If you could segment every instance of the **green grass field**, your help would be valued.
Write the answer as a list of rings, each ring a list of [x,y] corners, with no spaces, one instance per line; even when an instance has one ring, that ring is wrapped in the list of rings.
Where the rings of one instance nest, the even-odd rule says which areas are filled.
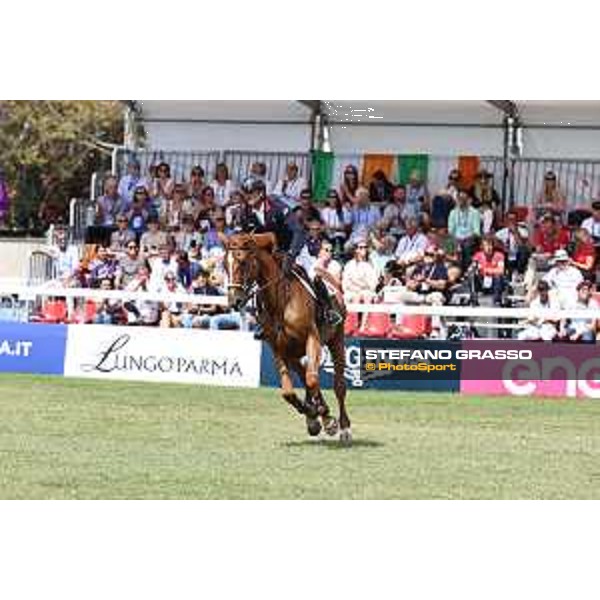
[[[352,392],[348,395],[355,444],[348,449],[331,440],[312,440],[306,437],[303,420],[289,410],[273,389],[241,390],[170,385],[114,383],[42,377],[4,375],[0,377],[0,498],[178,499],[237,498],[437,499],[452,498],[600,498],[600,404],[592,401],[462,397],[448,394]]]

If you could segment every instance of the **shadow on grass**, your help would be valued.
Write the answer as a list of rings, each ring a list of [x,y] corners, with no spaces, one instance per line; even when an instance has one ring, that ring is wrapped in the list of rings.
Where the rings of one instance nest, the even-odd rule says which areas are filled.
[[[385,446],[384,443],[364,438],[360,439],[353,439],[352,444],[349,446],[343,444],[336,438],[326,438],[312,439],[308,439],[285,442],[282,445],[289,448],[316,447],[323,447],[329,450],[350,450],[354,448],[377,448]]]

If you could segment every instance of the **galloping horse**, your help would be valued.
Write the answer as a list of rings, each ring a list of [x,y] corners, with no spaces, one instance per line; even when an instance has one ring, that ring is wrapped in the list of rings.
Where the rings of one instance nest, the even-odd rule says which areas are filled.
[[[319,435],[322,426],[328,435],[333,436],[339,431],[340,442],[351,443],[350,421],[345,407],[346,383],[344,378],[345,362],[345,352],[343,322],[335,326],[326,325],[320,331],[316,324],[316,301],[308,290],[309,284],[301,280],[301,275],[292,274],[289,278],[285,277],[273,252],[276,248],[276,239],[273,233],[251,234],[241,233],[230,235],[227,245],[226,267],[229,280],[228,292],[230,304],[240,310],[252,297],[256,298],[258,317],[264,330],[266,340],[272,348],[277,369],[280,375],[283,398],[301,414],[305,416],[308,433],[313,436]],[[334,367],[334,389],[339,408],[339,423],[331,414],[320,389],[319,374],[322,345],[329,347]],[[299,375],[305,386],[305,397],[302,401],[294,391],[290,368]]]

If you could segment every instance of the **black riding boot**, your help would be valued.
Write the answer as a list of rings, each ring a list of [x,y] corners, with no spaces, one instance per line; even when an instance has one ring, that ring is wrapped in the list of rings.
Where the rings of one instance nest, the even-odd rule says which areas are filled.
[[[320,322],[328,325],[335,326],[340,324],[342,320],[341,315],[335,310],[334,310],[330,295],[323,281],[319,277],[315,277],[314,282],[314,286],[317,298],[319,317]]]

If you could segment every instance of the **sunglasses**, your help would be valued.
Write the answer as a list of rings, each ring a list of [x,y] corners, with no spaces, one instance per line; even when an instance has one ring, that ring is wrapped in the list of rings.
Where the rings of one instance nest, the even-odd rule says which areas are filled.
[[[174,282],[177,281],[173,278],[165,278],[165,281],[168,282]]]
[[[364,245],[360,245],[356,248],[361,249],[368,249],[368,246]]]

